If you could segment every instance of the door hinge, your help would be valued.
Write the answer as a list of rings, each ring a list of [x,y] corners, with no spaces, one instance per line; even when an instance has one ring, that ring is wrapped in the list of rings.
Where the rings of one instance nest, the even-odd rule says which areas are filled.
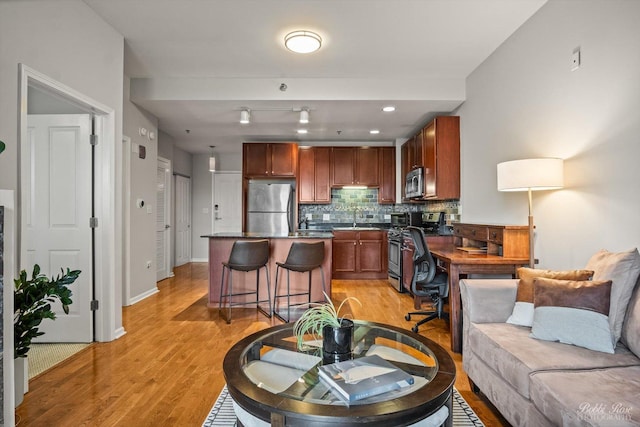
[[[97,311],[99,308],[99,301],[97,300],[92,300],[90,303],[90,310],[93,311]]]
[[[90,136],[90,144],[94,146],[98,144],[98,135],[93,134],[91,135]]]
[[[90,228],[97,228],[98,226],[98,218],[96,217],[91,217],[90,220]]]

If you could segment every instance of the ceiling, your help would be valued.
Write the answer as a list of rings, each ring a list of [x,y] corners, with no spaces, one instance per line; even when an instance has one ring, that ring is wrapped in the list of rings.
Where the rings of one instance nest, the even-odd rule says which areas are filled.
[[[83,0],[125,38],[125,75],[131,78],[131,100],[158,118],[160,129],[173,137],[177,146],[191,153],[207,153],[214,144],[217,151],[236,151],[243,141],[276,140],[294,140],[311,145],[321,143],[359,143],[384,144],[408,137],[436,114],[451,112],[465,101],[465,78],[543,5],[547,0]],[[321,50],[304,55],[289,52],[283,45],[284,35],[300,28],[315,31],[323,38]],[[310,118],[306,135],[297,135],[299,108],[309,108]],[[240,108],[251,109],[251,124],[239,124]],[[383,105],[396,105],[395,113],[382,113]],[[370,135],[370,129],[380,129],[380,135]],[[283,83],[288,87],[284,92],[280,88]]]

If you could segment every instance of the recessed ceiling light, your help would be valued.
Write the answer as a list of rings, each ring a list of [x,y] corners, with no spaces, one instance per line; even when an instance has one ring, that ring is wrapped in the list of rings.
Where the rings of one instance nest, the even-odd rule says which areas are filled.
[[[298,129],[297,132],[299,134],[307,134],[308,132],[308,130],[306,129]]]
[[[382,109],[383,112],[394,112],[396,109],[396,107],[392,105],[387,105],[389,106],[384,106]]]
[[[285,46],[290,50],[297,53],[311,53],[317,51],[321,46],[322,40],[320,36],[313,32],[302,30],[296,31],[290,33],[285,36]]]
[[[371,134],[379,134],[380,132],[381,131],[377,129],[373,129],[368,132]]]

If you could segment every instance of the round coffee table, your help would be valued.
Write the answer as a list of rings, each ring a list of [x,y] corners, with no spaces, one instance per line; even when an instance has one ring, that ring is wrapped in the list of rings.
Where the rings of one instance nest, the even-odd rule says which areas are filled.
[[[298,351],[291,324],[276,326],[255,333],[241,340],[230,349],[224,358],[223,369],[229,392],[240,411],[271,425],[309,426],[314,425],[356,426],[364,424],[375,426],[391,426],[412,425],[431,416],[444,413],[443,407],[447,407],[449,416],[446,425],[451,425],[452,391],[456,373],[454,362],[447,352],[438,344],[413,332],[392,326],[371,322],[355,321],[354,340],[354,359],[375,353],[412,375],[415,380],[413,385],[358,401],[347,406],[326,383],[318,379],[318,367],[321,362],[321,349],[312,342],[302,351]]]

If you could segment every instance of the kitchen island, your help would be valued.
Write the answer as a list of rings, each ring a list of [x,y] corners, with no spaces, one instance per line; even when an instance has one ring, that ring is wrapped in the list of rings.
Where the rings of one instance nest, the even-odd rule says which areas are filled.
[[[273,301],[276,276],[276,262],[285,262],[291,246],[294,242],[312,243],[320,241],[325,242],[325,253],[323,266],[326,291],[330,297],[331,294],[332,254],[332,244],[333,234],[329,232],[302,231],[279,235],[264,233],[236,232],[232,233],[218,233],[200,236],[209,239],[209,285],[208,308],[218,308],[219,304],[222,270],[222,263],[228,260],[234,242],[238,240],[254,240],[265,239],[269,240],[270,254],[268,265],[270,284],[271,300]],[[256,272],[242,273],[234,271],[233,281],[235,290],[255,288]],[[312,271],[312,301],[321,301],[325,298],[322,293],[322,281],[320,269]],[[291,292],[295,293],[299,290],[306,290],[308,285],[308,273],[301,273],[291,272]],[[279,280],[285,287],[279,289],[286,290],[286,271],[281,271]],[[260,299],[267,299],[266,287],[261,286],[261,292]],[[260,283],[266,283],[265,270],[261,269]],[[255,296],[247,295],[245,301],[254,300]],[[242,301],[243,296],[237,296],[235,301]]]

